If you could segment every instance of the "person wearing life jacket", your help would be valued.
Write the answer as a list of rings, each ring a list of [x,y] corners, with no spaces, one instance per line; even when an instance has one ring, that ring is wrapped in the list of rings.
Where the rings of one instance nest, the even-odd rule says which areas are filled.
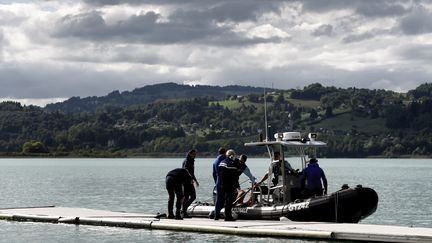
[[[187,191],[192,183],[192,177],[186,169],[181,168],[177,168],[168,172],[166,176],[166,188],[168,192],[169,197],[168,202],[168,219],[174,219],[174,218],[179,220],[183,219],[181,215],[180,208],[181,210],[182,203],[185,199],[184,195],[188,193]],[[175,196],[176,198],[176,211],[175,216],[173,211],[174,201]]]
[[[302,188],[306,187],[305,186],[305,182],[307,182],[307,188],[308,196],[317,196],[326,195],[327,193],[327,188],[328,186],[326,177],[324,172],[322,168],[318,165],[318,161],[316,158],[312,158],[311,160],[310,158],[308,165],[304,170],[302,175],[301,182]]]
[[[237,168],[235,162],[235,157],[236,155],[234,150],[231,149],[226,152],[226,159],[220,162],[218,170],[218,182],[220,183],[220,187],[216,202],[215,209],[215,214],[214,219],[216,220],[220,219],[220,212],[223,206],[225,207],[225,221],[232,221],[236,220],[232,216],[232,204],[234,201],[234,196],[236,191],[236,187],[238,182]]]
[[[282,161],[280,157],[280,152],[276,151],[273,156],[273,160],[272,165],[273,163],[273,170],[272,168],[273,174],[273,184],[276,185],[278,184],[278,179],[281,174],[282,176]],[[285,173],[286,175],[297,172],[297,171],[293,169],[290,163],[286,160],[284,160]]]
[[[280,157],[280,152],[276,151],[273,154],[272,169],[273,173],[273,177],[272,181],[274,186],[278,185],[279,175],[282,175],[282,161]],[[294,170],[290,164],[287,160],[284,160],[285,174],[295,173],[299,170]],[[261,185],[264,181],[268,179],[269,175],[267,172],[263,177],[257,184],[257,186]]]

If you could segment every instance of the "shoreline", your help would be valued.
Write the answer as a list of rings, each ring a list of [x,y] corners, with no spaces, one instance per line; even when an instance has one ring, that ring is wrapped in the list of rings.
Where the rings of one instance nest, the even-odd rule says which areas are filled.
[[[94,158],[117,159],[152,158],[182,158],[186,156],[186,152],[181,154],[179,153],[161,153],[139,154],[129,154],[131,155],[123,154],[106,154],[102,155],[99,153],[93,154],[89,153],[78,155],[80,154],[33,154],[11,153],[0,153],[0,159],[25,158],[69,158],[73,159],[86,158]],[[419,156],[403,155],[401,156],[395,156],[391,157],[381,156],[350,157],[319,157],[326,159],[432,159],[432,157],[424,156]],[[199,153],[197,159],[202,158],[211,159],[216,157],[216,154],[212,155],[204,153],[201,157]],[[264,155],[248,155],[248,158],[268,158],[268,156]]]

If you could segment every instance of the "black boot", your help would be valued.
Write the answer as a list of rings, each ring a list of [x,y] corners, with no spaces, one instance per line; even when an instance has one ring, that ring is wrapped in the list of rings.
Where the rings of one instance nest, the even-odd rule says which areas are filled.
[[[168,201],[168,217],[166,218],[170,219],[174,219],[175,217],[173,211],[173,207]]]
[[[229,215],[225,215],[225,217],[224,221],[235,221],[237,220],[233,218],[231,214],[227,214]]]
[[[188,215],[187,211],[183,210],[182,213],[183,211],[183,218],[192,218],[192,217]]]
[[[208,217],[210,218],[208,219],[214,219],[215,217],[215,212],[213,211],[211,211]]]
[[[183,220],[183,219],[179,210],[176,211],[175,219],[178,220]]]

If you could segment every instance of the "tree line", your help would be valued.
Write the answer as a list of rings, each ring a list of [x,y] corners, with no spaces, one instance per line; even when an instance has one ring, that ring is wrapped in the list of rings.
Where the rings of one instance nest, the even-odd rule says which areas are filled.
[[[273,90],[266,95],[254,93],[239,95],[231,93],[223,97],[205,96],[190,98],[160,100],[148,103],[118,106],[110,102],[92,111],[70,112],[58,110],[53,111],[35,106],[24,106],[16,102],[0,102],[0,153],[4,156],[87,156],[104,157],[133,156],[177,156],[182,155],[191,148],[196,148],[203,155],[213,156],[220,146],[233,148],[239,152],[254,155],[263,155],[263,149],[257,148],[243,147],[244,142],[256,141],[260,132],[264,132],[264,99],[267,103],[267,108],[270,133],[292,130],[300,131],[305,136],[310,132],[319,132],[321,140],[327,141],[328,147],[320,151],[320,156],[329,157],[360,157],[377,156],[390,157],[413,156],[431,156],[432,105],[431,84],[423,84],[407,93],[398,93],[390,91],[347,88],[324,87],[316,82],[299,90]],[[367,125],[349,125],[357,121]]]

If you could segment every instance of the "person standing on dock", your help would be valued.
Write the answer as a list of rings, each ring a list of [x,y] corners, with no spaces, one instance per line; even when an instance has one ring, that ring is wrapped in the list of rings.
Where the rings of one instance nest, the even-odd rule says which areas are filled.
[[[222,147],[220,147],[218,151],[218,155],[213,164],[213,178],[216,185],[217,185],[218,168],[221,161],[222,161],[227,158],[226,157],[225,152],[226,154],[226,149]],[[216,189],[217,191],[217,188]]]
[[[198,188],[199,184],[194,173],[195,167],[194,165],[197,152],[194,148],[188,152],[188,153],[182,164],[182,168],[186,169],[188,171],[192,178],[193,182]],[[187,213],[187,209],[192,203],[196,198],[196,191],[194,186],[193,183],[191,187],[189,184],[187,189],[186,187],[187,194],[185,194],[185,199],[183,203],[183,217],[186,218],[190,218],[190,217]]]
[[[327,188],[328,186],[326,177],[324,172],[322,168],[320,168],[318,164],[318,160],[315,158],[311,158],[309,162],[308,166],[304,169],[301,181],[302,188],[304,188],[305,182],[307,182],[308,197],[309,196],[317,196],[326,195],[327,193]]]
[[[166,188],[168,192],[169,197],[168,204],[168,219],[177,219],[181,220],[182,218],[180,211],[182,203],[185,199],[184,195],[187,194],[188,189],[192,183],[192,177],[186,169],[180,168],[175,169],[167,173],[166,180]],[[176,197],[176,212],[175,217],[173,211],[174,201],[174,197]]]
[[[225,221],[233,221],[235,220],[232,215],[231,211],[237,184],[238,184],[238,169],[235,163],[235,151],[231,149],[226,152],[226,159],[220,162],[218,172],[218,180],[220,184],[220,189],[217,195],[214,220],[218,220],[220,217],[220,212],[224,204],[225,207]]]
[[[218,205],[224,204],[222,203],[224,202],[218,202],[218,194],[220,194],[220,180],[218,179],[219,169],[219,165],[222,161],[226,159],[226,150],[224,147],[220,147],[218,151],[218,155],[216,159],[214,160],[213,165],[213,177],[215,184],[215,192],[213,195],[213,199],[215,206],[215,210],[212,211],[209,216],[212,219],[214,219],[215,211]]]

